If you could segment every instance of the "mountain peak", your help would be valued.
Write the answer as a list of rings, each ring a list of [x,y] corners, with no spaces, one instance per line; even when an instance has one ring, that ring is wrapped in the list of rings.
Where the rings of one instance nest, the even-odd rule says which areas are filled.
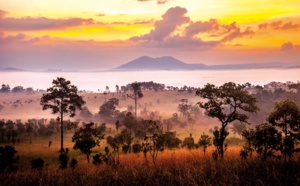
[[[167,56],[159,57],[154,58],[146,56],[142,56],[129,62],[114,69],[119,70],[185,70],[189,69],[190,70],[195,68],[196,66],[198,70],[199,68],[205,66],[203,65],[187,64],[171,56]]]

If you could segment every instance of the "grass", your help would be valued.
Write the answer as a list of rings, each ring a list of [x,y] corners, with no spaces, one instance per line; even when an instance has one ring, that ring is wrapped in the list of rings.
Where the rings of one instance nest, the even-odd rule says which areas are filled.
[[[47,165],[41,170],[31,170],[24,167],[19,171],[11,173],[4,173],[0,175],[0,181],[1,185],[88,185],[92,186],[95,185],[290,185],[300,185],[300,159],[295,157],[291,163],[284,165],[282,160],[274,159],[270,159],[264,162],[257,158],[242,160],[239,156],[239,147],[234,147],[230,148],[226,151],[224,161],[214,161],[211,157],[212,148],[208,149],[206,158],[200,149],[189,150],[185,149],[169,150],[160,153],[155,166],[148,155],[148,162],[146,162],[142,153],[138,154],[121,154],[119,164],[113,163],[108,165],[104,164],[99,165],[87,164],[85,156],[76,151],[70,150],[70,159],[73,155],[79,160],[78,165],[74,170],[69,167],[64,170],[59,170],[57,162],[58,152],[54,148],[46,149],[41,153],[36,150],[31,151],[26,158],[22,156],[20,157],[27,160],[31,157],[36,157],[37,153],[41,157],[45,158]],[[19,148],[21,153],[26,149]]]

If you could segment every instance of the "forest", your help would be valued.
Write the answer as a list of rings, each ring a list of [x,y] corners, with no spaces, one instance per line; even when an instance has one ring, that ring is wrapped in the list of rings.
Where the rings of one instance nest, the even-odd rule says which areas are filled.
[[[35,90],[31,88],[15,87],[11,90],[9,85],[3,84],[0,90],[0,147],[0,182],[4,185],[300,185],[300,82],[272,82],[266,85],[239,84],[228,82],[218,86],[209,83],[201,88],[184,86],[180,88],[152,82],[135,82],[122,86],[116,85],[114,92],[106,85],[105,91],[95,93],[81,91],[67,79],[57,76],[47,90]]]

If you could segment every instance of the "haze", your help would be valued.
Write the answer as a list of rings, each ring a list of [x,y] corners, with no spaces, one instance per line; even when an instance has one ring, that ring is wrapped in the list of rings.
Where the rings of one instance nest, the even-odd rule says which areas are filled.
[[[272,62],[295,63],[299,62],[300,46],[299,30],[300,26],[300,1],[290,0],[266,0],[262,1],[254,0],[247,0],[238,2],[233,0],[215,0],[207,1],[191,0],[187,1],[177,0],[119,0],[103,1],[89,0],[85,1],[55,0],[1,0],[0,5],[0,68],[14,67],[28,70],[47,69],[69,69],[74,70],[81,69],[109,69],[123,64],[138,57],[146,55],[151,57],[172,56],[187,63],[200,63],[208,65],[247,63],[261,63]]]

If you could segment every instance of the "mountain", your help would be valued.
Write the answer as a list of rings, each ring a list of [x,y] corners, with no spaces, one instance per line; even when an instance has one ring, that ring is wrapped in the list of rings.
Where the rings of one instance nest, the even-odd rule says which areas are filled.
[[[287,68],[300,68],[300,66],[296,63],[281,63],[277,62],[269,63],[258,63],[236,64],[214,65],[209,66],[202,64],[188,64],[181,61],[170,56],[166,56],[158,58],[152,58],[147,56],[143,56],[143,57],[138,58],[120,66],[116,68],[112,69],[113,70],[122,70],[120,71],[127,70],[231,70],[256,69]]]
[[[138,58],[120,66],[112,70],[185,70],[202,69],[206,69],[207,67],[206,65],[200,64],[187,64],[181,61],[170,56],[166,56],[158,58],[152,58],[147,56],[143,56],[143,57]]]
[[[9,68],[0,68],[0,71],[5,72],[13,72],[26,71],[22,69],[7,67]]]

